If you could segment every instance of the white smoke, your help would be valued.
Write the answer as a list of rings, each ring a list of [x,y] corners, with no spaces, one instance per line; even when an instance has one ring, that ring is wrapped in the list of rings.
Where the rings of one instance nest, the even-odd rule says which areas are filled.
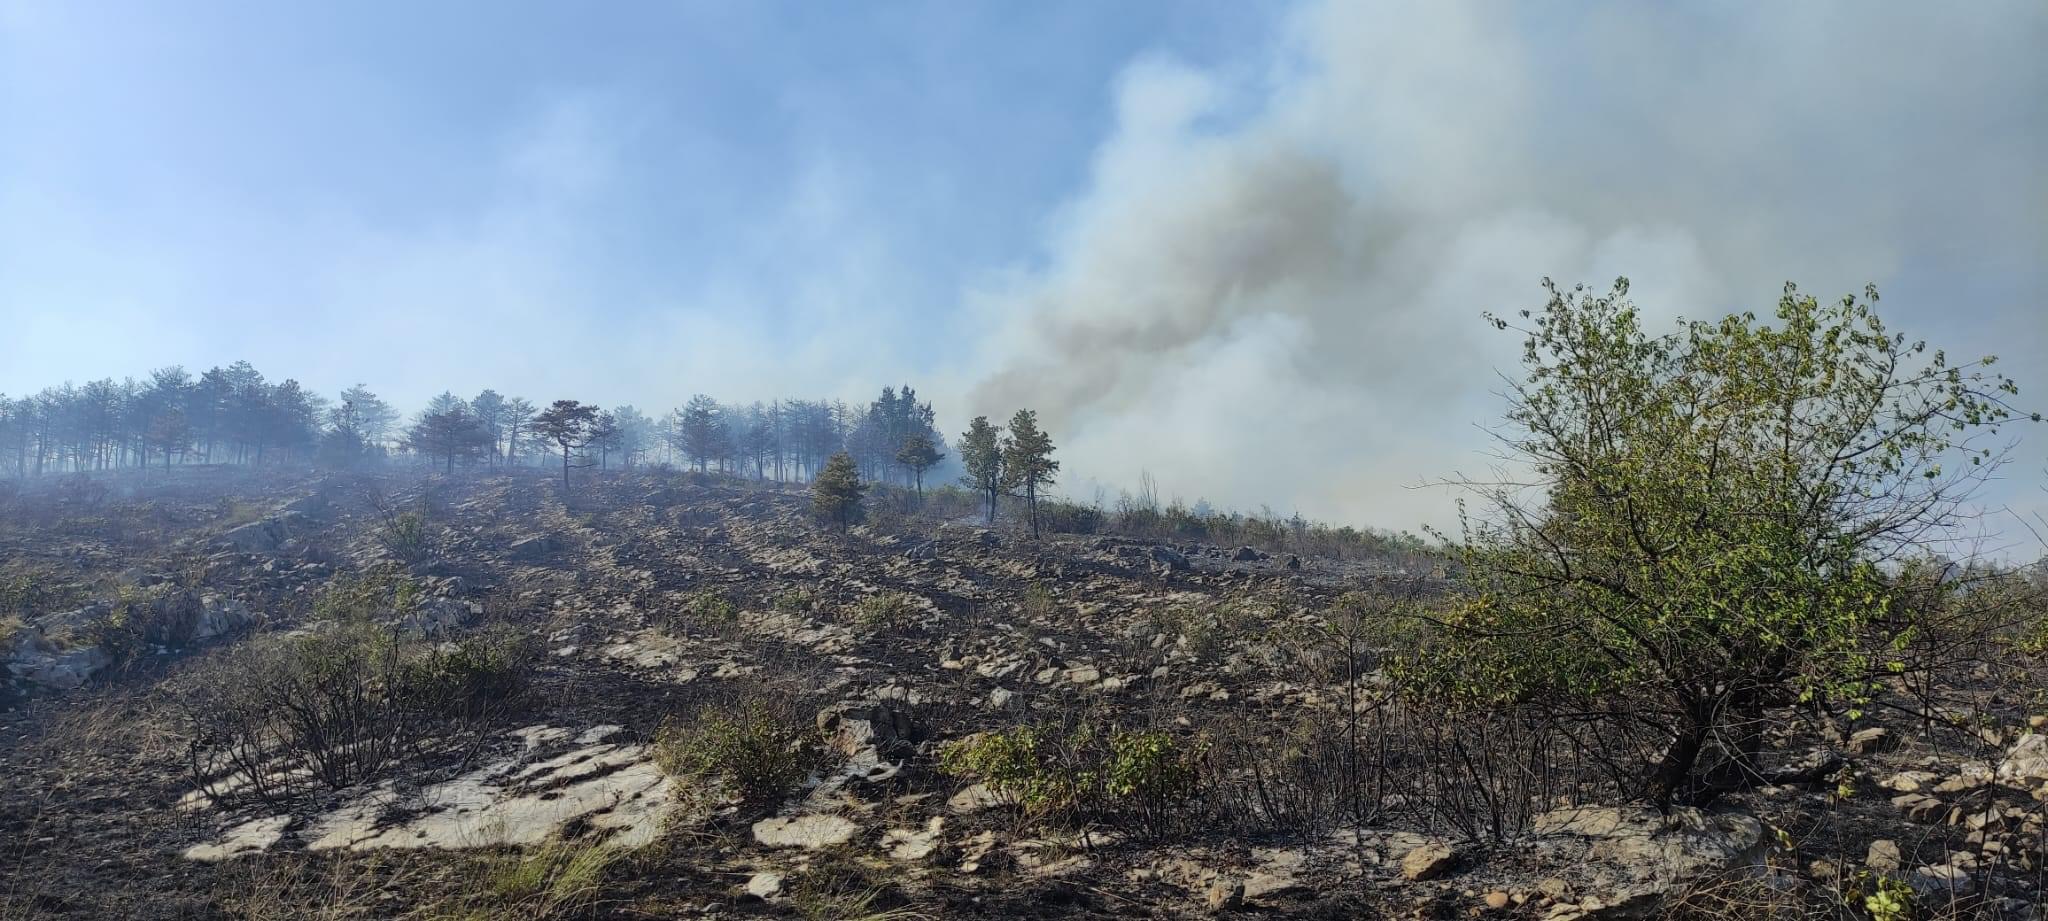
[[[2034,156],[2048,139],[2040,58],[2048,8],[2018,3],[1941,9],[1856,3],[1761,7],[1601,6],[1566,17],[1492,4],[1319,2],[1292,18],[1270,68],[1250,80],[1149,58],[1130,67],[1116,90],[1118,126],[1096,155],[1091,183],[1062,213],[1042,264],[974,296],[973,305],[996,330],[977,359],[992,370],[970,391],[971,410],[997,417],[1030,405],[1063,440],[1069,479],[1131,484],[1148,468],[1169,494],[1392,527],[1447,520],[1452,496],[1412,486],[1484,462],[1481,424],[1498,416],[1498,371],[1511,371],[1519,343],[1484,326],[1479,313],[1539,306],[1541,276],[1602,287],[1625,273],[1641,306],[1662,317],[1769,309],[1785,279],[1826,297],[1894,283],[1922,300],[1886,299],[1886,314],[1957,352],[2003,352],[2014,374],[2048,391],[2048,320],[2042,314],[2048,187]],[[1967,303],[1928,301],[1966,275],[1977,285]]]

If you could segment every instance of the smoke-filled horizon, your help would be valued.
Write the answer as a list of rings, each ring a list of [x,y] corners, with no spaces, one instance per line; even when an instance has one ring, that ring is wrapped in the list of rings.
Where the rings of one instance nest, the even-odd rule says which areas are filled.
[[[2019,2],[1937,10],[1900,4],[1555,9],[1308,2],[1272,13],[1236,4],[1048,4],[1024,16],[943,4],[890,6],[861,17],[796,5],[618,7],[596,22],[552,12],[442,9],[389,34],[397,8],[365,4],[302,16],[232,5],[45,5],[0,0],[0,392],[246,360],[328,396],[361,381],[408,411],[447,388],[670,410],[701,391],[735,403],[799,395],[866,400],[884,383],[916,382],[952,438],[971,416],[1035,408],[1059,445],[1068,495],[1132,486],[1148,471],[1167,495],[1393,529],[1449,522],[1454,496],[1424,481],[1488,467],[1487,436],[1520,343],[1479,318],[1541,305],[1540,277],[1599,287],[1624,274],[1654,324],[1771,307],[1787,280],[1824,299],[1879,285],[1891,324],[1959,355],[1998,353],[2030,409],[2048,404],[2048,94],[2048,8]],[[2047,508],[2048,436],[2025,433],[1988,505]]]

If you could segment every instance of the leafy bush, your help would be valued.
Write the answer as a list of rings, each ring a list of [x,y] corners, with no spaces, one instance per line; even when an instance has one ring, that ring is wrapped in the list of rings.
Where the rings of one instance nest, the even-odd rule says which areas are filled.
[[[670,719],[657,733],[654,746],[655,760],[667,774],[692,784],[697,792],[721,792],[751,806],[771,805],[783,799],[822,762],[822,749],[814,727],[792,698],[763,692],[701,705],[693,711]]]
[[[372,621],[385,616],[404,613],[418,601],[420,590],[417,584],[400,574],[387,568],[370,570],[359,574],[341,574],[333,578],[316,593],[313,602],[314,618],[346,623]]]
[[[417,511],[408,511],[400,513],[386,515],[379,529],[378,536],[382,545],[396,557],[410,563],[420,562],[430,557],[433,550],[425,516]]]
[[[913,626],[923,610],[916,597],[907,593],[897,592],[888,592],[861,599],[849,609],[848,618],[854,623],[865,628],[878,630],[901,629]]]
[[[738,623],[739,609],[731,600],[714,590],[706,589],[692,594],[679,609],[671,613],[667,619],[669,628],[678,631],[691,627],[714,630],[732,627]]]
[[[772,602],[773,609],[780,613],[795,615],[808,614],[814,610],[818,600],[816,594],[808,589],[794,588],[777,593]]]
[[[1132,821],[1150,832],[1165,832],[1177,809],[1196,795],[1200,787],[1201,759],[1207,743],[1190,741],[1161,730],[1099,729],[1085,723],[1065,732],[1045,725],[1025,725],[974,735],[942,747],[939,768],[947,775],[984,784],[993,794],[1022,809],[1028,820],[1074,821],[1093,818]]]
[[[1039,500],[1039,514],[1042,526],[1045,530],[1057,532],[1079,534],[1094,534],[1103,527],[1106,517],[1100,508],[1062,500]]]
[[[1660,805],[1707,796],[1760,775],[1758,760],[1776,709],[1863,691],[1867,684],[1865,642],[1892,602],[1884,566],[1942,527],[1998,464],[1992,441],[2018,388],[1981,360],[1951,364],[1943,352],[1889,333],[1875,313],[1876,292],[1824,304],[1788,286],[1771,321],[1747,313],[1648,333],[1622,278],[1607,295],[1551,287],[1548,305],[1494,325],[1523,335],[1524,378],[1508,390],[1503,447],[1534,474],[1512,483],[1464,482],[1491,512],[1468,523],[1455,557],[1468,575],[1469,598],[1442,619],[1449,628],[1441,669],[1457,692],[1478,699],[1550,702],[1584,712],[1627,708],[1624,721],[1656,727],[1666,741],[1641,779],[1642,796]]]
[[[84,600],[84,592],[80,586],[67,582],[47,572],[24,571],[11,574],[0,574],[0,613],[33,615],[78,604]]]
[[[184,596],[148,597],[125,591],[104,617],[94,620],[84,628],[88,644],[102,648],[116,666],[132,663],[154,647],[182,647],[191,641],[195,624],[189,608],[197,601]]]

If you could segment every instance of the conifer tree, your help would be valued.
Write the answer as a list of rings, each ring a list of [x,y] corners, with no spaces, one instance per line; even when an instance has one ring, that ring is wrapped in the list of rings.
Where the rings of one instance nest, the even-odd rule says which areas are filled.
[[[1041,489],[1052,483],[1060,464],[1051,457],[1054,447],[1049,437],[1037,427],[1036,414],[1031,410],[1019,410],[1013,417],[1009,426],[1010,434],[1004,439],[1001,451],[1003,486],[1026,499],[1027,514],[1034,540],[1039,536],[1038,499]]]
[[[583,404],[574,400],[558,400],[532,420],[531,430],[538,439],[556,444],[561,453],[565,496],[569,487],[570,452],[583,447],[588,443],[598,410],[596,406]]]
[[[866,487],[860,480],[857,465],[849,453],[843,451],[833,454],[812,484],[814,509],[820,518],[835,523],[842,533],[858,515],[861,499]]]
[[[997,500],[1003,485],[1003,459],[1000,441],[1000,428],[990,424],[986,416],[978,416],[972,420],[970,427],[957,445],[966,472],[961,481],[963,485],[975,490],[984,497],[987,522],[992,525],[995,519]]]
[[[922,496],[922,477],[924,472],[944,458],[946,454],[924,433],[916,433],[905,437],[894,459],[903,465],[909,473],[917,495]]]

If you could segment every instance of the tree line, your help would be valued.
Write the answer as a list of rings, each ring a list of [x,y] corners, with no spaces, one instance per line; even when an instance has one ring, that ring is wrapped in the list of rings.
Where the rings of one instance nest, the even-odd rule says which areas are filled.
[[[928,473],[948,460],[948,440],[937,428],[935,410],[909,385],[885,387],[865,407],[822,398],[727,404],[701,393],[666,414],[650,415],[629,404],[606,409],[570,399],[542,404],[487,388],[469,399],[443,391],[409,420],[365,385],[356,384],[329,398],[288,379],[274,383],[246,360],[193,375],[178,365],[157,369],[145,377],[62,385],[14,399],[0,393],[0,475],[24,478],[54,474],[199,464],[276,465],[310,463],[339,468],[409,461],[442,469],[559,464],[563,474],[583,466],[632,468],[652,461],[765,480],[809,482],[843,453],[847,472],[861,482],[890,484],[922,493]],[[1023,409],[1011,419],[1008,434],[979,416],[957,443],[964,484],[984,494],[991,522],[1000,494],[1020,496],[1035,531],[1039,501],[1059,466],[1033,412]]]

